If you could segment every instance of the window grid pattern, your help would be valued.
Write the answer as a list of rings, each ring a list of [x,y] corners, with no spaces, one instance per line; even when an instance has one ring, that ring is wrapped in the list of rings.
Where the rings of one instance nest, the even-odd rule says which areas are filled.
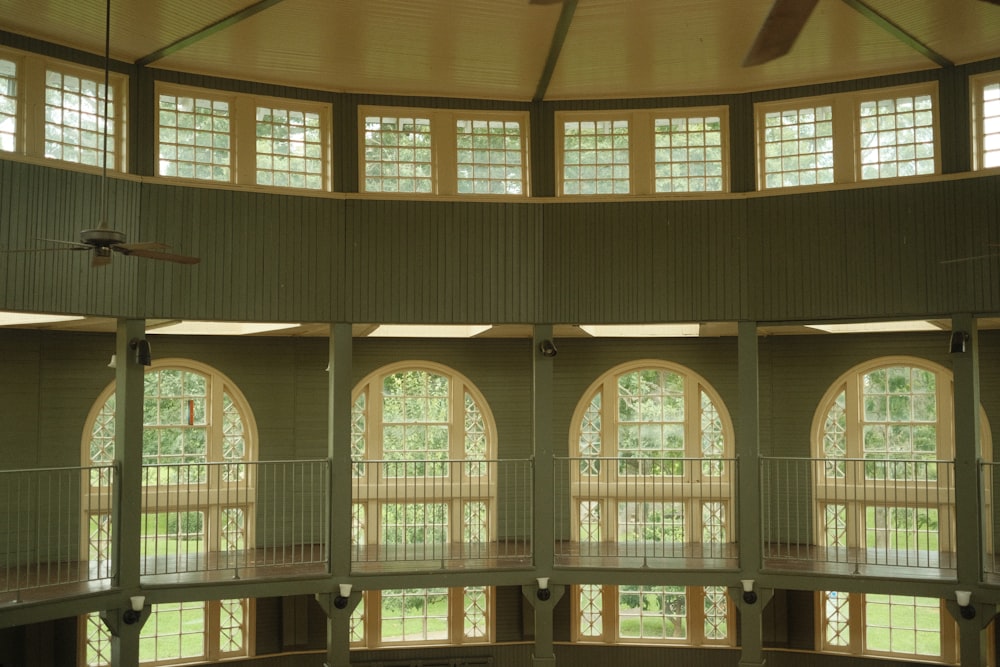
[[[90,561],[98,561],[102,563],[109,563],[111,555],[111,536],[112,526],[110,514],[92,514],[89,519],[88,549]]]
[[[939,599],[908,596],[865,594],[865,651],[922,656],[941,656],[941,612]]]
[[[382,392],[383,456],[388,461],[409,461],[418,465],[385,464],[386,477],[415,476],[439,477],[448,475],[449,467],[445,462],[449,459],[450,401],[450,382],[445,376],[420,370],[412,370],[389,375],[384,379]]]
[[[993,82],[983,86],[982,90],[981,139],[981,164],[982,168],[1000,167],[1000,82]],[[2,116],[0,116],[0,125],[2,125]]]
[[[629,120],[595,120],[591,121],[566,121],[563,125],[563,164],[562,193],[568,195],[597,195],[628,194],[630,190],[630,165]]]
[[[723,173],[722,120],[719,116],[658,118],[654,122],[654,154],[655,192],[669,193],[688,192],[718,192],[724,190]]]
[[[489,639],[488,612],[488,591],[486,587],[467,587],[463,589],[463,597],[464,619],[463,626],[465,639],[483,641]]]
[[[911,550],[937,552],[939,548],[939,517],[937,509],[921,507],[896,507],[879,505],[866,507],[865,514],[866,543],[878,549]]]
[[[381,591],[381,641],[387,643],[447,641],[449,637],[448,619],[449,617],[448,588],[428,588],[426,589],[389,589]]]
[[[161,94],[159,98],[159,133],[158,137],[159,157],[158,175],[163,176],[229,182],[233,180],[231,108],[228,101],[177,95]]]
[[[379,544],[394,545],[442,544],[447,542],[449,534],[448,507],[447,503],[382,503],[381,508],[381,518],[382,538]]]
[[[182,602],[152,605],[150,615],[140,633],[140,656],[147,661],[168,661],[191,660],[206,657],[205,635],[206,625],[206,602]]]
[[[486,464],[474,461],[483,461],[486,457],[488,444],[485,419],[480,408],[472,396],[466,391],[464,398],[464,427],[465,459],[472,462],[464,464],[465,474],[470,477],[483,476],[486,472]]]
[[[351,446],[351,459],[356,462],[352,469],[352,477],[363,477],[365,473],[365,468],[364,464],[357,463],[365,458],[367,451],[366,435],[367,413],[367,401],[365,393],[361,393],[355,401],[352,407],[352,414],[351,429],[352,433]]]
[[[106,142],[107,169],[115,169],[116,161],[115,143],[118,132],[115,111],[115,89],[110,87],[107,94],[107,107],[105,111],[105,87],[103,82],[48,69],[45,76],[45,157],[97,167],[103,166]]]
[[[362,595],[361,600],[351,614],[350,621],[350,643],[355,645],[364,644],[366,637],[366,625],[367,621],[366,614],[366,610],[367,596]]]
[[[433,181],[433,162],[431,124],[429,118],[382,116],[365,116],[364,146],[365,156],[364,191],[372,192],[433,194],[434,190]]]
[[[863,454],[866,459],[915,459],[934,460],[937,450],[937,415],[935,374],[929,370],[911,367],[888,367],[873,371],[864,375]],[[894,475],[898,472],[894,466],[882,467],[887,474]]]
[[[579,586],[579,615],[579,633],[581,637],[598,638],[603,637],[603,586],[590,584]]]
[[[847,505],[838,503],[829,503],[824,506],[824,529],[826,546],[835,547],[844,547],[848,546],[847,537]]]
[[[618,381],[619,405],[618,416],[618,456],[625,458],[683,458],[685,451],[685,402],[684,379],[680,374],[652,369],[623,374]],[[678,463],[677,469],[658,471],[642,466],[621,462],[619,474],[683,474],[682,463]]]
[[[143,466],[160,464],[203,463],[208,459],[207,378],[197,373],[176,369],[163,369],[145,374],[144,401]],[[147,484],[176,483],[181,480],[169,479],[164,475],[182,474],[187,470],[173,468],[165,470],[146,468],[143,481]],[[191,469],[190,474],[205,474],[203,469]]]
[[[601,541],[601,502],[593,500],[584,500],[579,503],[580,523],[580,531],[579,540],[582,542],[597,542]]]
[[[247,616],[247,599],[230,599],[220,601],[220,630],[219,651],[224,654],[233,654],[245,652],[247,632],[246,620]]]
[[[728,628],[729,619],[728,596],[725,587],[718,586],[704,587],[704,636],[707,641],[723,641],[729,638]]]
[[[247,541],[245,513],[242,508],[222,508],[220,520],[220,550],[224,552],[237,552],[246,548]]]
[[[623,585],[618,588],[619,606],[618,634],[621,639],[685,640],[688,636],[687,617],[687,592],[684,586],[647,586]]]
[[[601,432],[602,416],[601,407],[602,395],[599,391],[591,401],[584,415],[580,430],[579,443],[579,456],[584,457],[599,457],[602,449],[602,439]],[[580,474],[584,476],[594,476],[600,473],[601,461],[595,458],[591,459],[584,458],[580,463]]]
[[[931,95],[920,95],[862,101],[859,106],[859,135],[861,180],[935,174],[933,99]]]
[[[836,647],[849,647],[851,643],[850,624],[850,613],[849,596],[846,592],[824,591],[822,594],[823,611],[825,622],[825,642],[827,646]]]
[[[352,503],[352,546],[358,546],[366,544],[366,505],[363,503]]]
[[[96,667],[110,666],[112,662],[111,643],[111,634],[100,617],[99,613],[90,613],[85,618],[86,645],[85,652],[86,665]]]
[[[702,502],[702,542],[708,544],[722,544],[726,542],[726,528],[727,524],[726,515],[726,504],[721,502]]]
[[[838,395],[827,414],[824,425],[823,446],[824,457],[829,460],[824,465],[826,478],[844,478],[846,474],[846,466],[843,460],[847,454],[847,434],[846,393],[842,391]]]
[[[816,106],[770,112],[764,115],[763,141],[764,159],[763,164],[765,188],[774,188],[829,184],[834,181],[833,106]]]
[[[523,148],[521,122],[509,120],[456,120],[457,164],[457,192],[463,194],[519,195],[524,192]]]
[[[256,181],[257,185],[311,189],[323,189],[323,142],[320,113],[299,110],[260,106],[256,107]]]
[[[482,544],[488,542],[488,503],[481,501],[463,503],[463,542],[470,544]]]
[[[17,83],[17,64],[11,60],[0,59],[0,151],[8,152],[15,151],[17,147],[17,108],[18,104]]]

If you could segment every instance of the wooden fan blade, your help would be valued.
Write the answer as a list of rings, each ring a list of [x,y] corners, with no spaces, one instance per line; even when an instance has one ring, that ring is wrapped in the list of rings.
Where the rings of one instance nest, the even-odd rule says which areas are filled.
[[[57,248],[40,248],[18,249],[0,250],[0,254],[29,253],[50,252],[64,252],[90,249],[88,247],[61,247]]]
[[[982,0],[982,1],[999,6],[1000,6],[1000,0]]]
[[[159,242],[139,242],[135,243],[123,243],[115,244],[116,247],[130,252],[136,250],[164,250],[169,249],[170,246]]]
[[[546,5],[557,4],[563,2],[563,0],[528,0],[528,4],[541,5]]]
[[[82,250],[87,250],[91,249],[91,246],[80,242],[61,240],[59,239],[39,238],[36,240],[50,243],[54,243],[69,246],[73,249]]]
[[[747,68],[771,61],[788,53],[796,40],[819,0],[775,0],[770,11],[742,65]]]
[[[120,245],[114,245],[113,249],[126,255],[132,255],[145,258],[172,262],[182,264],[196,264],[200,262],[200,258],[163,252],[158,250],[127,248]]]

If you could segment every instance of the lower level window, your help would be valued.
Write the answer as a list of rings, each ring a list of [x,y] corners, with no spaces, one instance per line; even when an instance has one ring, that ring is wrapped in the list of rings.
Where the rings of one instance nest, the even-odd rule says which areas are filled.
[[[719,645],[730,646],[735,644],[734,619],[726,588],[716,586],[706,587],[625,585],[621,586],[581,585],[575,588],[575,615],[574,632],[577,641],[612,643],[672,643],[692,645]]]
[[[914,596],[850,593],[833,591],[818,592],[820,608],[819,619],[820,645],[824,651],[865,655],[940,661],[946,664],[958,664],[957,634],[955,624],[945,609],[942,599]]]
[[[351,616],[351,642],[353,646],[370,648],[403,644],[457,644],[486,643],[492,640],[493,589],[488,587],[439,588],[373,590],[365,592],[362,600]]]
[[[250,622],[252,603],[248,598],[227,600],[168,603],[152,605],[150,615],[143,627],[140,636],[140,663],[146,665],[176,665],[252,655]],[[81,664],[90,667],[100,667],[111,664],[111,640],[109,632],[96,612],[81,618],[86,646],[81,655]]]

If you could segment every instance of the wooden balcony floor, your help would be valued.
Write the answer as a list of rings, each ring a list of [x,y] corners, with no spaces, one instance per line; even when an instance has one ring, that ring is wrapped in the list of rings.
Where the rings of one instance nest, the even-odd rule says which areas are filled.
[[[844,548],[840,547],[824,547],[802,544],[764,544],[763,569],[776,572],[807,573],[898,579],[927,579],[954,580],[957,576],[957,561],[955,552],[937,552],[909,550]]]
[[[655,569],[684,570],[737,569],[739,565],[739,545],[734,543],[709,544],[697,543],[652,543],[580,542],[560,541],[555,546],[555,565],[559,567],[574,567],[628,569]]]

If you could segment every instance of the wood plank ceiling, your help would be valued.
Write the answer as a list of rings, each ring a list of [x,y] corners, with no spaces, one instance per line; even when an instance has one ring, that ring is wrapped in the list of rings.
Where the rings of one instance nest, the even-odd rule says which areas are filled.
[[[112,57],[171,70],[334,91],[510,100],[622,98],[741,92],[940,67],[930,53],[956,64],[1000,56],[1000,6],[979,0],[821,0],[789,55],[761,66],[743,69],[741,62],[771,6],[771,0],[569,0],[550,3],[509,0],[173,0],[112,0]],[[103,51],[105,3],[101,0],[6,0],[0,4],[1,30],[98,53]]]

